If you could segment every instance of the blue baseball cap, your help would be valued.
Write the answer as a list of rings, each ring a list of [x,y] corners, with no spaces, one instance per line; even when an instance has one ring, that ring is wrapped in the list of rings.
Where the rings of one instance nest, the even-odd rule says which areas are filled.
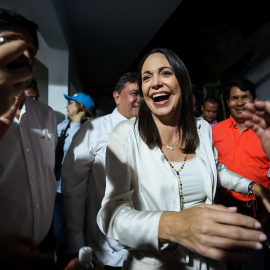
[[[93,99],[88,95],[84,93],[77,93],[72,96],[73,97],[64,94],[64,97],[68,100],[73,100],[85,106],[87,109],[91,110],[93,109],[95,105]]]

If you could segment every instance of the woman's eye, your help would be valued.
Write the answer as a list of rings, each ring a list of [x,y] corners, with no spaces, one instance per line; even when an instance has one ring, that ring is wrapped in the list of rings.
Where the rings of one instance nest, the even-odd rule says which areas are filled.
[[[143,78],[142,76],[142,81],[146,81],[151,77],[149,76],[144,76]]]
[[[162,75],[167,76],[171,76],[173,73],[170,71],[164,71],[163,70]]]

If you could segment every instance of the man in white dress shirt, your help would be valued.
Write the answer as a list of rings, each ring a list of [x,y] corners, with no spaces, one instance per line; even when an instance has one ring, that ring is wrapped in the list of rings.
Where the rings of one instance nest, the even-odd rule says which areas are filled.
[[[125,251],[114,252],[109,246],[105,237],[97,225],[96,219],[105,191],[105,184],[106,180],[105,173],[105,160],[107,143],[109,135],[115,126],[122,121],[136,116],[138,112],[140,99],[137,73],[125,73],[119,80],[113,93],[114,98],[117,106],[111,114],[88,121],[81,128],[75,135],[65,158],[62,170],[62,189],[64,208],[64,222],[66,230],[66,234],[67,246],[66,250],[68,254],[76,255],[80,247],[87,245],[92,247],[97,260],[101,261],[108,270],[111,267],[122,267],[123,259]]]
[[[46,105],[22,96],[22,107],[19,115],[15,115],[16,109],[13,114],[13,118],[6,118],[7,113],[12,114],[8,112],[1,116],[1,122],[5,124],[6,132],[0,142],[0,237],[16,234],[32,238],[39,247],[45,246],[43,241],[46,237],[51,227],[54,202],[56,191],[56,183],[53,170],[56,140],[57,136],[55,115],[53,110]],[[7,70],[11,70],[23,73],[24,68],[29,71],[31,75],[28,80],[23,82],[19,87],[24,88],[32,79],[35,68],[35,55],[38,48],[37,25],[33,22],[12,11],[0,9],[0,36],[1,46],[14,40],[22,40],[27,44],[22,54],[7,66]],[[38,266],[34,269],[39,269]]]

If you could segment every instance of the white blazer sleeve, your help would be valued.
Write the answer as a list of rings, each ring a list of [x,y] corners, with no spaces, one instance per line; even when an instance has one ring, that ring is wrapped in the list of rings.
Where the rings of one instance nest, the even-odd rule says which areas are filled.
[[[158,232],[159,221],[162,211],[139,211],[135,209],[140,209],[139,200],[136,200],[138,189],[137,180],[138,182],[137,172],[140,168],[136,167],[136,158],[140,158],[135,152],[136,139],[133,131],[133,127],[129,125],[118,125],[113,131],[108,142],[106,158],[106,187],[105,196],[102,202],[102,207],[97,217],[97,221],[100,228],[107,236],[109,243],[114,250],[119,250],[125,247],[150,252],[155,252],[159,249]],[[141,179],[141,181],[147,181],[147,179]]]
[[[236,192],[244,194],[247,194],[248,190],[248,185],[252,181],[248,179],[227,169],[227,167],[223,164],[219,162],[218,157],[218,152],[214,145],[213,146],[212,137],[212,128],[208,125],[213,151],[215,162],[216,162],[217,174],[218,185],[224,188],[235,191]]]

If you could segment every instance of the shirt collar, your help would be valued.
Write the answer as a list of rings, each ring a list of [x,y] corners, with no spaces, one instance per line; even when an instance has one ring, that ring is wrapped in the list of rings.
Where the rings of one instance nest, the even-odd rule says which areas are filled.
[[[120,122],[124,120],[127,120],[127,118],[125,117],[120,113],[119,112],[117,108],[117,107],[113,110],[112,115],[112,119],[114,127]]]
[[[231,114],[230,116],[230,126],[236,127],[236,123]]]

